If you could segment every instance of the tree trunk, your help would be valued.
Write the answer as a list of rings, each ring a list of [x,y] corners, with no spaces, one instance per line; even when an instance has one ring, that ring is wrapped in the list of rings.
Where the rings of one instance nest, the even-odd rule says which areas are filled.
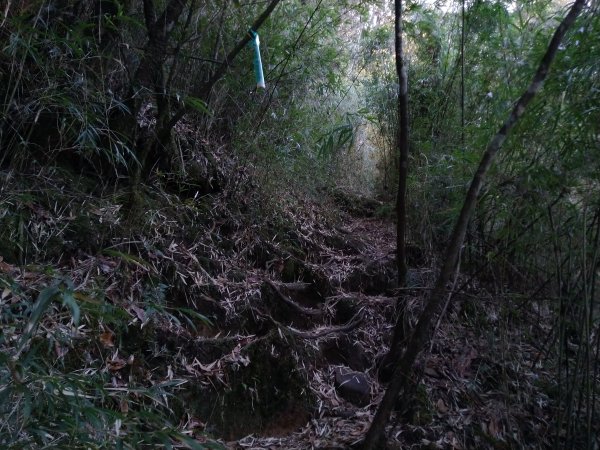
[[[172,32],[183,13],[188,0],[170,0],[161,15],[157,19],[154,7],[154,0],[144,0],[144,13],[146,25],[148,32],[148,40],[141,63],[135,73],[132,83],[132,92],[130,104],[131,115],[134,125],[130,128],[135,130],[131,142],[137,146],[137,164],[133,171],[131,182],[134,192],[132,204],[137,196],[135,192],[139,186],[145,167],[153,166],[156,162],[154,157],[163,158],[170,144],[172,129],[184,116],[188,111],[188,106],[183,106],[173,113],[171,109],[169,86],[165,77],[164,68],[167,57],[167,49]],[[134,95],[142,86],[151,89],[154,93],[157,108],[156,125],[156,132],[152,135],[138,141],[135,121],[142,102]],[[208,103],[209,98],[213,85],[222,78],[234,60],[251,39],[250,32],[245,35],[227,55],[196,96]],[[263,23],[270,15],[281,0],[272,0],[252,25],[252,30],[258,30]]]
[[[398,159],[398,189],[396,201],[397,219],[397,259],[398,283],[401,288],[406,284],[407,269],[406,256],[406,224],[407,220],[406,203],[406,185],[408,169],[409,135],[408,100],[408,85],[406,68],[403,55],[402,24],[402,0],[395,0],[395,48],[396,68],[399,84],[397,104],[398,121],[396,131],[396,144]],[[385,382],[390,380],[395,363],[401,355],[402,346],[408,333],[407,316],[402,294],[400,294],[397,301],[397,317],[390,349],[383,360],[379,370],[379,379]]]
[[[170,0],[161,15],[157,17],[154,5],[154,0],[144,0],[143,7],[148,39],[141,61],[132,79],[130,97],[128,104],[130,111],[130,123],[127,127],[132,131],[131,142],[136,148],[137,163],[133,170],[131,182],[134,192],[139,185],[150,154],[155,146],[155,140],[149,136],[140,139],[137,124],[137,116],[142,105],[142,97],[138,94],[143,87],[153,92],[157,108],[156,127],[158,132],[168,120],[170,115],[170,106],[169,97],[166,91],[164,68],[167,57],[167,49],[172,32],[185,8],[188,0]],[[135,191],[133,197],[138,197]]]
[[[405,286],[407,272],[406,255],[406,187],[408,167],[409,135],[408,102],[408,87],[407,74],[403,56],[402,25],[402,0],[395,0],[395,46],[396,68],[399,83],[398,100],[397,106],[398,110],[397,144],[399,151],[399,173],[397,199],[397,261],[399,286]]]
[[[379,406],[370,428],[360,448],[364,450],[380,449],[384,434],[385,427],[398,394],[406,391],[410,381],[410,374],[417,356],[430,339],[430,327],[436,317],[445,297],[447,284],[454,275],[459,253],[465,238],[468,224],[476,205],[478,195],[486,175],[495,157],[512,129],[524,112],[527,106],[542,86],[563,37],[583,8],[586,0],[576,0],[566,16],[556,30],[529,87],[518,100],[508,118],[488,145],[472,181],[450,240],[439,276],[426,306],[422,312],[404,353],[395,366],[392,379]]]

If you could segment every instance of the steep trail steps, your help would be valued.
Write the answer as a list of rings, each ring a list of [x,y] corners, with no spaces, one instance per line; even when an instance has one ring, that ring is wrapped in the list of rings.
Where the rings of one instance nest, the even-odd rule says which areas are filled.
[[[228,294],[219,300],[198,301],[195,306],[199,312],[209,316],[219,309],[220,329],[212,335],[195,339],[192,348],[187,343],[188,359],[194,360],[194,353],[204,357],[194,368],[198,381],[186,394],[189,413],[196,416],[206,431],[224,440],[229,448],[309,448],[307,442],[312,441],[315,449],[324,446],[348,446],[364,433],[382,389],[377,379],[378,364],[390,345],[397,291],[395,255],[395,228],[390,220],[373,217],[373,208],[362,207],[342,215],[343,220],[334,227],[307,225],[305,229],[300,228],[288,245],[261,243],[265,247],[256,252],[255,266],[236,282],[225,282]],[[429,269],[422,269],[424,279]]]

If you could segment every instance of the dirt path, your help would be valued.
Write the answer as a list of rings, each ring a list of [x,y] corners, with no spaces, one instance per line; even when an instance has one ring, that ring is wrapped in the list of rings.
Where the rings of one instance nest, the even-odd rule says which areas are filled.
[[[386,352],[390,341],[396,300],[394,254],[395,232],[391,222],[370,218],[349,218],[343,226],[324,238],[327,243],[308,265],[316,272],[324,273],[332,289],[321,304],[329,314],[326,320],[312,330],[325,332],[323,336],[315,338],[300,335],[296,342],[298,366],[306,378],[316,406],[305,423],[298,427],[298,415],[285,416],[260,434],[252,434],[226,444],[231,449],[344,449],[360,440],[366,432],[385,387],[377,379],[378,362]],[[522,343],[499,317],[498,307],[484,293],[474,297],[464,295],[456,296],[439,328],[429,356],[419,362],[418,373],[422,378],[411,406],[401,405],[399,410],[412,416],[410,422],[400,415],[392,419],[388,433],[390,444],[402,448],[506,448],[526,442],[532,447],[542,446],[549,413],[534,386],[536,376],[526,369],[534,355],[533,349]],[[421,281],[411,289],[402,291],[402,299],[407,302],[413,322],[424,300],[433,275],[430,268],[412,268],[413,278]],[[356,374],[368,386],[366,400],[351,396],[341,388],[339,376],[345,372]],[[361,323],[347,331],[332,332],[341,322],[348,323],[358,315]],[[490,326],[491,334],[483,335],[477,331],[483,322]],[[503,363],[497,357],[499,351],[503,356]]]
[[[70,314],[57,305],[43,317],[38,337],[61,336],[50,355],[59,374],[79,377],[82,383],[103,383],[108,375],[115,408],[132,408],[128,427],[143,408],[161,411],[156,423],[173,422],[174,428],[201,442],[215,436],[230,449],[307,449],[346,448],[363,437],[385,388],[378,380],[378,364],[390,343],[397,297],[406,303],[412,323],[423,305],[435,271],[420,257],[410,261],[410,289],[395,289],[394,228],[392,222],[373,218],[378,203],[334,192],[320,203],[301,198],[288,199],[263,213],[230,207],[226,196],[211,198],[209,208],[163,198],[149,214],[145,229],[133,241],[111,196],[89,203],[87,194],[71,194],[68,209],[23,205],[31,220],[49,233],[71,229],[50,258],[51,247],[40,245],[39,263],[22,268],[15,262],[0,260],[0,273],[8,282],[2,293],[4,305],[22,305],[23,318],[39,293],[63,277],[71,281],[85,309],[77,334],[63,342],[74,322]],[[556,440],[551,427],[558,408],[548,393],[557,386],[543,366],[544,349],[553,330],[552,313],[530,299],[490,296],[483,283],[473,281],[451,300],[428,354],[418,362],[419,383],[415,398],[391,419],[388,436],[398,448],[546,448]],[[14,315],[11,339],[5,339],[3,351],[13,352],[26,320]],[[141,403],[138,392],[154,392],[166,386],[164,395]],[[46,185],[38,198],[46,198],[51,190]],[[62,255],[66,244],[78,250]],[[176,217],[188,217],[184,228]],[[46,420],[46,409],[37,417]]]
[[[271,449],[346,448],[364,435],[382,391],[382,387],[377,380],[377,362],[385,354],[390,337],[395,301],[395,231],[392,222],[373,218],[349,218],[342,227],[324,232],[323,240],[325,244],[308,265],[326,278],[331,288],[329,294],[323,300],[324,309],[330,312],[329,318],[316,329],[326,333],[322,337],[304,339],[298,344],[314,351],[309,361],[301,361],[299,365],[304,366],[311,392],[316,398],[317,407],[309,422],[298,428],[293,417],[288,423],[278,423],[276,429],[267,429],[263,436],[252,435],[228,443],[229,448]],[[366,398],[356,398],[341,389],[335,374],[341,371],[360,375],[360,380],[367,383]],[[350,323],[355,316],[360,316],[360,323],[348,331],[336,332],[337,322]],[[311,303],[296,297],[297,301],[304,304]],[[279,283],[283,291],[286,283]],[[273,431],[272,436],[267,431]]]

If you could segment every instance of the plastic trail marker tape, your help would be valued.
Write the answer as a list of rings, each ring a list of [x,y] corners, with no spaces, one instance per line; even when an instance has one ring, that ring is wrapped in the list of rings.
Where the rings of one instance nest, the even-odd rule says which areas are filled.
[[[254,30],[250,30],[250,33],[253,39],[251,41],[252,45],[254,49],[254,66],[257,88],[261,88],[266,89],[261,58],[259,44],[260,46],[259,36]]]

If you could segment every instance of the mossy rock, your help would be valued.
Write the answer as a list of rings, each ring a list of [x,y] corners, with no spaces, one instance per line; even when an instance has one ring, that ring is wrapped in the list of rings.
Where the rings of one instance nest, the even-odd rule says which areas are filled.
[[[187,412],[199,416],[207,425],[207,431],[226,440],[238,439],[249,434],[279,434],[288,433],[306,424],[310,417],[315,401],[309,389],[308,381],[303,373],[299,371],[293,356],[294,350],[290,344],[281,340],[278,333],[272,333],[246,347],[240,354],[250,362],[245,366],[241,360],[239,364],[232,364],[225,368],[225,379],[229,385],[227,389],[219,390],[203,387],[198,383],[191,385],[184,397],[184,402]]]

